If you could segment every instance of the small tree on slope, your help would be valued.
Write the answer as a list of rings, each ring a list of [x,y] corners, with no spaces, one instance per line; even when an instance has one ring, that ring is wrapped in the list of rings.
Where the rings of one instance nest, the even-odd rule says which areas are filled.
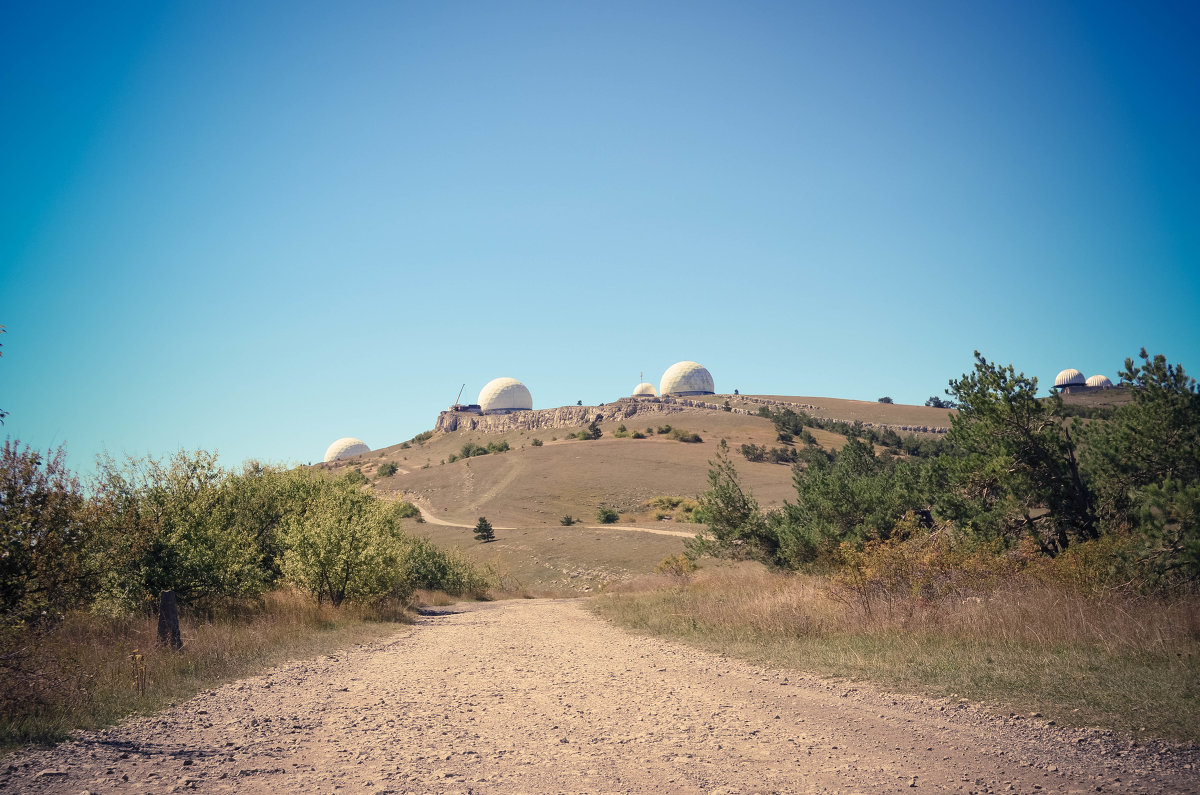
[[[493,528],[486,518],[481,516],[475,528],[474,539],[486,542],[495,541],[495,536]]]

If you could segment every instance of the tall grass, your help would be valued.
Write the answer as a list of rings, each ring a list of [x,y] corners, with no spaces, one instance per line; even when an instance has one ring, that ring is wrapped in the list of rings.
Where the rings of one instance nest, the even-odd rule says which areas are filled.
[[[1094,725],[1185,740],[1200,741],[1200,599],[1190,596],[1167,599],[1126,595],[1084,596],[1052,584],[1017,578],[978,597],[925,600],[915,597],[867,605],[820,576],[777,574],[753,563],[734,566],[714,565],[694,575],[647,577],[593,601],[594,610],[621,625],[766,663],[830,675],[872,680],[889,687],[941,696],[957,695],[1015,712],[1039,711],[1065,724]]]
[[[407,620],[408,613],[401,605],[366,607],[347,603],[338,609],[318,606],[313,599],[291,590],[268,593],[254,608],[206,618],[180,617],[184,647],[178,652],[157,646],[157,620],[152,617],[107,618],[93,613],[76,612],[45,635],[31,641],[18,670],[6,669],[0,688],[0,750],[26,743],[61,740],[71,730],[93,728],[114,722],[127,715],[148,712],[222,682],[253,674],[287,659],[315,655],[334,648],[375,639],[396,631],[398,620]],[[140,692],[136,681],[137,653],[145,671],[145,692]]]

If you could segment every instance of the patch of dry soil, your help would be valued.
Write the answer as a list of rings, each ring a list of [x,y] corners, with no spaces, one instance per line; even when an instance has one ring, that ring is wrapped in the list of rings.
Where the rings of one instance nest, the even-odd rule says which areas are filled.
[[[629,634],[594,617],[576,600],[539,600],[456,606],[422,618],[417,628],[385,641],[282,667],[202,694],[153,717],[133,719],[115,729],[82,735],[53,749],[19,752],[0,762],[0,791],[7,792],[349,792],[387,793],[630,792],[1148,792],[1197,791],[1196,749],[1134,743],[1101,731],[1061,729],[1041,720],[995,717],[972,705],[901,696],[789,672],[769,670],[669,642]]]

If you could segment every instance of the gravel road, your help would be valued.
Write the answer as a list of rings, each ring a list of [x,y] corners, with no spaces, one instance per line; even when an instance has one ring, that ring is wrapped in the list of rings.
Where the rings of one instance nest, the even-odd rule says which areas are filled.
[[[154,792],[393,793],[856,792],[1183,792],[1200,790],[1197,750],[1131,741],[1099,730],[1062,729],[1036,717],[994,716],[971,704],[893,695],[868,687],[762,668],[665,641],[631,635],[591,615],[578,600],[530,600],[446,607],[390,639],[279,668],[205,693],[152,717],[134,719],[110,730],[80,736],[53,749],[21,752],[0,760],[0,792]]]

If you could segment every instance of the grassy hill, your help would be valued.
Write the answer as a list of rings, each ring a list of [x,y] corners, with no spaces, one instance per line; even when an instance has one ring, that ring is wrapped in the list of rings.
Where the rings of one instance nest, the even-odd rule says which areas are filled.
[[[646,502],[663,495],[694,498],[706,488],[709,464],[721,439],[728,443],[744,483],[765,507],[775,507],[794,496],[790,466],[745,461],[736,452],[742,444],[779,445],[772,422],[756,415],[691,407],[675,414],[642,416],[600,423],[601,439],[585,441],[568,437],[582,428],[510,431],[500,434],[461,430],[435,434],[416,443],[397,444],[323,467],[334,472],[357,468],[373,482],[375,492],[383,498],[410,500],[420,507],[429,521],[412,530],[465,552],[534,591],[581,591],[649,571],[663,558],[681,551],[684,538],[701,529],[698,525],[657,518]],[[753,398],[807,405],[815,416],[885,425],[948,427],[950,413],[944,409],[811,397],[717,395],[703,400],[753,412],[761,405]],[[483,515],[497,528],[498,541],[487,545],[475,542],[469,529]],[[483,446],[506,441],[510,451],[449,461],[468,444]],[[674,428],[699,434],[701,443],[685,443],[654,432],[668,423]],[[841,435],[814,429],[816,442],[827,449],[839,449],[846,441]],[[596,518],[600,505],[620,511],[617,526],[600,526]],[[621,425],[647,435],[644,439],[614,437]],[[379,467],[387,462],[398,468],[392,476],[378,477]],[[560,525],[565,514],[582,521],[571,528]]]

